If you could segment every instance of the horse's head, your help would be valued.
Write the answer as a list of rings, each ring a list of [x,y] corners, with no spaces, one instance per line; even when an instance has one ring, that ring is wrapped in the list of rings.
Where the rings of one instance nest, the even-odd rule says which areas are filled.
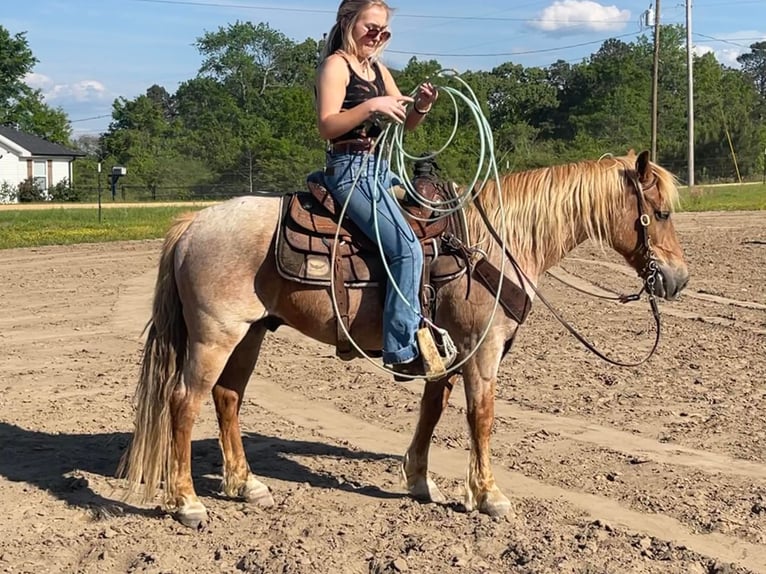
[[[682,248],[677,237],[672,218],[672,213],[678,196],[674,177],[666,170],[649,161],[649,153],[645,150],[637,157],[632,153],[624,159],[625,193],[624,209],[617,215],[618,220],[613,222],[611,244],[643,278],[647,289],[657,296],[670,300],[676,299],[689,280],[689,275]]]

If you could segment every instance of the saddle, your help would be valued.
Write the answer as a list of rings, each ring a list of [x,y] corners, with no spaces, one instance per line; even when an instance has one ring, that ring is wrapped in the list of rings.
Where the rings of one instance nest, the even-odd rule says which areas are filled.
[[[328,287],[333,285],[342,321],[348,330],[348,289],[377,288],[385,285],[388,280],[378,246],[347,218],[340,222],[338,216],[342,209],[324,186],[323,172],[313,172],[307,179],[308,191],[285,195],[282,200],[281,215],[275,243],[277,268],[282,277],[300,283]],[[406,216],[423,248],[424,265],[421,295],[424,314],[429,314],[433,303],[433,285],[450,281],[464,274],[468,266],[465,254],[449,246],[447,239],[453,237],[465,242],[466,230],[460,219],[454,216],[437,218],[430,208],[399,199]],[[419,163],[416,167],[413,185],[418,194],[431,201],[449,201],[457,199],[453,189],[439,180],[432,165]],[[353,358],[355,354],[338,321],[337,355],[342,358]],[[378,289],[382,303],[386,289]]]

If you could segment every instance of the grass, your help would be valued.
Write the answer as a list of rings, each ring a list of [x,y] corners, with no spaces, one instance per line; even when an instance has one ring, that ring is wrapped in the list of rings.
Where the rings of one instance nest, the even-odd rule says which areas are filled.
[[[690,211],[694,212],[707,211],[749,211],[766,210],[766,184],[755,184],[714,186],[696,185],[693,190],[680,189],[681,202],[680,211]]]
[[[187,206],[123,208],[102,209],[102,220],[99,224],[97,209],[80,209],[0,210],[0,249],[52,245],[162,238],[177,214],[200,208],[199,206]]]
[[[98,223],[97,210],[93,208],[18,210],[14,209],[0,210],[0,249],[66,244],[162,238],[176,215],[190,210],[201,209],[202,206],[189,204],[180,206],[152,207],[116,207],[102,210],[102,222]],[[766,210],[766,184],[753,184],[752,185],[696,186],[693,190],[681,189],[681,211],[693,212],[706,211],[727,211]]]

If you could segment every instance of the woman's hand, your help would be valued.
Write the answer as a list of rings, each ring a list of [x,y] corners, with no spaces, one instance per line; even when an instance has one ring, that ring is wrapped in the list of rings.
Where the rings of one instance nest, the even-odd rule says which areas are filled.
[[[414,102],[413,98],[408,96],[379,96],[369,100],[370,110],[372,114],[379,114],[391,119],[399,123],[403,123],[407,117],[406,104]]]
[[[422,113],[428,112],[433,104],[438,99],[438,90],[429,82],[425,82],[418,86],[418,90],[414,100],[414,105],[417,112],[418,110]]]

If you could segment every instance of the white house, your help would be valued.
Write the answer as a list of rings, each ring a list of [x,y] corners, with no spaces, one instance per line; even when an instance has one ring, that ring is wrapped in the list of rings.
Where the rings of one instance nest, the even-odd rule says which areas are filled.
[[[72,180],[72,163],[77,157],[81,157],[85,154],[46,140],[37,136],[25,133],[8,126],[0,126],[0,186],[5,182],[14,187],[28,178],[33,178],[40,189],[46,190],[65,179],[71,186]]]

